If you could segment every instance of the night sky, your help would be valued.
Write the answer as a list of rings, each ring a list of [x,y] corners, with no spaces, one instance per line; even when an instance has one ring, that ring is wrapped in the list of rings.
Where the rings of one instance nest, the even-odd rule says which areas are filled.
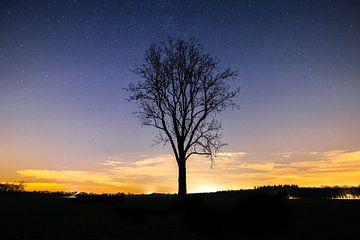
[[[142,127],[133,112],[137,107],[126,101],[127,93],[122,89],[139,78],[128,70],[142,63],[144,51],[150,44],[164,40],[169,36],[188,38],[197,37],[204,46],[205,51],[219,58],[223,67],[230,67],[239,71],[239,77],[230,84],[241,89],[237,102],[240,106],[239,110],[223,112],[218,118],[223,122],[224,140],[228,144],[218,156],[215,166],[211,170],[209,160],[199,158],[189,159],[189,192],[228,189],[250,188],[256,185],[293,183],[303,186],[342,185],[359,185],[360,178],[360,1],[96,1],[3,1],[0,5],[0,181],[26,181],[28,189],[127,192],[176,192],[177,166],[169,147],[152,146],[155,129]]]

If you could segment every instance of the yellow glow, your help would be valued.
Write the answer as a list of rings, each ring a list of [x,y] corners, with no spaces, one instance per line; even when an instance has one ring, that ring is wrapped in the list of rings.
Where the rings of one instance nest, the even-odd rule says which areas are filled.
[[[26,190],[27,191],[63,191],[68,188],[65,184],[56,183],[46,182],[27,182],[23,184]],[[19,182],[0,182],[0,183],[5,184],[5,183],[14,184],[19,184]]]
[[[223,190],[221,187],[217,186],[204,185],[204,186],[195,187],[192,192],[190,188],[190,191],[188,192],[193,193],[204,193],[215,192]]]
[[[25,183],[24,185],[26,190],[29,191],[71,191],[71,189],[69,187],[64,184],[56,183],[46,183],[32,182],[30,183]]]
[[[253,188],[254,186],[280,184],[296,184],[300,186],[311,186],[358,185],[360,181],[360,151],[349,151],[335,150],[326,152],[313,152],[305,153],[304,161],[290,161],[295,153],[287,152],[278,154],[285,162],[272,160],[262,161],[251,161],[246,158],[252,154],[241,152],[227,152],[219,154],[216,159],[215,167],[211,169],[209,159],[201,157],[190,158],[187,167],[188,192],[212,192],[216,191],[246,188]],[[117,192],[150,193],[154,192],[173,193],[177,191],[177,167],[173,156],[170,154],[150,157],[143,156],[137,161],[130,162],[119,158],[112,158],[98,163],[98,167],[93,171],[73,170],[37,169],[22,169],[17,171],[18,176],[14,180],[25,181],[27,190],[75,191],[100,192]],[[8,179],[0,179],[3,181]]]
[[[332,198],[333,199],[349,200],[359,200],[360,198],[360,196],[355,196],[351,194],[346,194],[343,196]]]

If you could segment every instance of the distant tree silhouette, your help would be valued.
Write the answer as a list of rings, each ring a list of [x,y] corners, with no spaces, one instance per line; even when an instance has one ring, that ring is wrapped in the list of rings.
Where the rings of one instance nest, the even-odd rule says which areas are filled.
[[[217,113],[222,111],[229,107],[237,107],[233,100],[238,93],[239,89],[232,89],[226,80],[235,78],[238,73],[229,68],[221,69],[217,58],[203,52],[203,46],[195,39],[186,40],[170,38],[166,41],[151,45],[146,51],[143,64],[134,68],[133,71],[143,79],[136,83],[131,83],[127,89],[131,93],[129,100],[137,103],[138,107],[137,113],[142,125],[156,127],[159,131],[154,140],[157,143],[171,144],[178,166],[178,194],[183,196],[187,194],[186,179],[186,161],[193,155],[208,155],[212,162],[214,155],[223,144],[221,140],[221,123],[215,119]]]
[[[0,192],[21,192],[25,191],[24,183],[23,182],[19,182],[17,183],[0,183]]]

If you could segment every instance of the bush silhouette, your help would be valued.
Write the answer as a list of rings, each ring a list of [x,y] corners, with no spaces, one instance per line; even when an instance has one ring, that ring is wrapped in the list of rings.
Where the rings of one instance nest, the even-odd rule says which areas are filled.
[[[125,195],[124,193],[108,194],[97,194],[81,192],[82,193],[77,194],[75,200],[75,201],[80,202],[95,202],[110,203],[114,203],[122,201],[125,199]]]
[[[18,182],[20,183],[0,183],[0,192],[24,192],[25,189],[24,186],[23,182]]]

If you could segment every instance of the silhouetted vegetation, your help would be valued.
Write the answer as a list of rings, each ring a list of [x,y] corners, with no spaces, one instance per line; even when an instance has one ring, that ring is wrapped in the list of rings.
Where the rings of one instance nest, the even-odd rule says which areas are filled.
[[[23,182],[20,182],[16,183],[0,183],[0,192],[23,192],[25,190]]]
[[[125,195],[124,193],[120,193],[110,194],[109,193],[99,194],[82,192],[75,195],[75,199],[79,202],[99,202],[110,203],[123,201],[125,197]]]
[[[338,198],[345,198],[349,196],[356,197],[360,197],[360,187],[341,187],[337,186],[333,187],[325,187],[309,188],[301,187],[301,188],[296,185],[274,185],[272,186],[268,186],[256,187],[255,190],[274,194],[277,193],[282,192],[289,197],[298,198],[317,198],[321,199]]]
[[[193,155],[202,155],[209,156],[212,162],[214,154],[224,145],[222,141],[221,124],[215,115],[229,107],[237,107],[233,100],[238,93],[240,89],[232,89],[227,80],[236,78],[237,72],[229,68],[221,69],[218,59],[204,52],[202,44],[195,39],[185,40],[180,38],[174,39],[170,37],[167,41],[151,45],[145,52],[143,63],[132,70],[143,79],[136,83],[131,83],[126,90],[130,92],[129,101],[135,102],[138,107],[137,113],[142,125],[155,127],[159,132],[155,139],[156,143],[170,144],[172,148],[178,167],[178,194],[182,196],[187,194],[186,179],[186,161]]]
[[[261,193],[265,194],[282,196],[283,199],[294,198],[307,199],[311,198],[320,199],[345,198],[360,198],[360,186],[356,187],[342,187],[338,186],[330,187],[300,187],[296,185],[269,185],[265,186],[258,186],[253,189],[243,190],[237,190],[221,191],[211,194],[224,197],[242,197],[253,194],[257,194]]]

